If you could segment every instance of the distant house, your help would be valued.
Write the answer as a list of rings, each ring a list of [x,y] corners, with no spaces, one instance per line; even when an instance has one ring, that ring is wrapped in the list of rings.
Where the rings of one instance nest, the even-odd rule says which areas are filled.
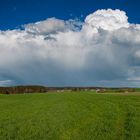
[[[103,93],[107,90],[104,89],[96,89],[96,93]]]

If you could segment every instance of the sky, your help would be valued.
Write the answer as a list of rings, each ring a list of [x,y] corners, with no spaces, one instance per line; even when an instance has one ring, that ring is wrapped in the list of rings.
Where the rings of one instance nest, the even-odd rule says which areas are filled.
[[[89,14],[99,9],[109,9],[107,8],[124,10],[127,14],[129,18],[129,22],[139,23],[140,21],[140,15],[139,17],[140,9],[140,1],[138,0],[0,0],[0,28],[1,30],[12,29],[17,28],[22,25],[25,24],[42,20],[44,20],[51,17],[55,17],[61,19],[80,18],[82,21]]]
[[[140,9],[140,2],[137,0],[87,0],[83,1],[77,0],[20,0],[0,0],[0,86],[27,85],[64,86],[94,86],[117,87],[140,87],[140,15],[139,17]]]

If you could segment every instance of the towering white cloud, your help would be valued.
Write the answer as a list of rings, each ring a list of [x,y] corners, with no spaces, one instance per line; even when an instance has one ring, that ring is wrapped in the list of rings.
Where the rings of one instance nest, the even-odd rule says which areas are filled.
[[[65,21],[54,18],[50,18],[44,21],[28,24],[24,26],[24,30],[19,29],[3,31],[0,32],[0,79],[1,83],[8,80],[8,84],[41,84],[54,86],[65,85],[74,86],[79,85],[100,86],[138,86],[140,77],[140,31],[139,24],[129,24],[125,11],[107,9],[109,10],[99,10],[87,16],[84,22],[77,20],[71,20]]]
[[[116,30],[122,28],[122,27],[127,28],[129,27],[128,18],[126,15],[127,14],[123,11],[117,10],[107,9],[109,10],[99,10],[91,14],[86,17],[85,22],[88,26],[92,26],[98,28],[98,29],[101,28],[105,30],[110,30],[108,31]]]

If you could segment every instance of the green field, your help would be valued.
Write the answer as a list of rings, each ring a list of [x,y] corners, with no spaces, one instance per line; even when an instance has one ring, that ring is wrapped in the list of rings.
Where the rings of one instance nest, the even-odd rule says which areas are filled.
[[[36,94],[8,95],[0,95],[0,140],[140,140],[140,98],[139,94],[134,95],[118,94],[98,94],[90,92],[71,92],[69,93],[58,93]]]

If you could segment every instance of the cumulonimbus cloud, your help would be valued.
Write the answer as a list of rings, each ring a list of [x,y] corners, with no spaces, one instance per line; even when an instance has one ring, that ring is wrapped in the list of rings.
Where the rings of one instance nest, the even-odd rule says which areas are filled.
[[[84,22],[77,20],[70,20],[66,21],[54,18],[50,18],[40,22],[24,25],[24,29],[19,29],[3,31],[0,31],[0,81],[8,81],[8,84],[41,84],[51,86],[99,86],[137,86],[140,79],[140,24],[129,24],[125,11],[107,9],[109,10],[99,10],[87,16]],[[9,83],[9,80],[14,82]]]

